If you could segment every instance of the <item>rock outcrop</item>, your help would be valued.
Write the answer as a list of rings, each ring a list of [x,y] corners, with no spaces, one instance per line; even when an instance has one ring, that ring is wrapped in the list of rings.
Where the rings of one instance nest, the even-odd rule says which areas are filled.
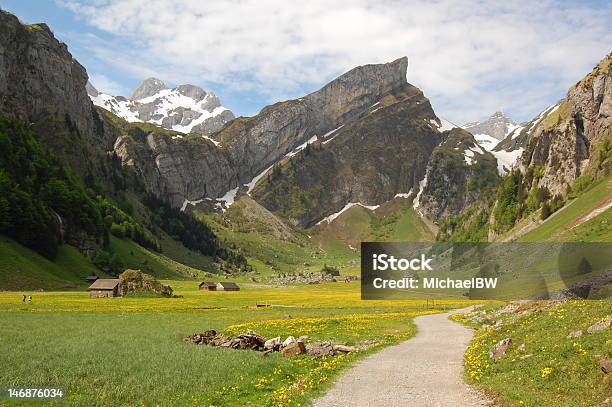
[[[188,202],[195,202],[206,197],[220,197],[237,184],[236,170],[226,150],[218,148],[210,141],[197,136],[184,136],[154,128],[143,128],[136,126],[131,126],[117,137],[114,147],[114,152],[121,160],[123,166],[132,169],[143,181],[146,188],[149,192],[166,201],[173,207],[182,207]]]
[[[552,195],[566,194],[568,188],[577,177],[588,172],[594,174],[609,171],[611,163],[603,144],[612,142],[612,54],[608,54],[595,68],[592,72],[569,89],[566,98],[546,110],[530,123],[530,128],[522,131],[520,137],[525,148],[517,165],[522,173],[536,169],[542,174],[535,182],[536,187],[544,188]]]
[[[43,120],[54,120],[70,122],[83,136],[94,134],[94,123],[91,112],[91,106],[85,88],[88,78],[85,70],[69,53],[66,45],[56,40],[47,24],[22,25],[15,15],[0,10],[0,94],[2,101],[0,105],[0,113],[16,117],[27,123],[37,123]]]

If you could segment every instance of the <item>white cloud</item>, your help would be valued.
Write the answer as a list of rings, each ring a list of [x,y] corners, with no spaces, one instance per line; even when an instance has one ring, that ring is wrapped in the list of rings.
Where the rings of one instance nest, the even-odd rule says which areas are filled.
[[[231,89],[248,89],[267,94],[271,101],[296,96],[357,65],[390,61],[405,54],[410,58],[409,81],[423,89],[441,115],[453,121],[461,122],[485,116],[501,106],[524,119],[530,118],[592,68],[610,49],[612,37],[608,22],[612,20],[612,7],[595,9],[582,2],[517,0],[502,2],[478,0],[453,1],[399,0],[343,0],[332,2],[317,0],[299,3],[269,0],[217,1],[184,0],[171,2],[160,0],[65,0],[61,4],[76,13],[93,26],[116,36],[112,44],[98,42],[94,51],[129,72],[155,73],[172,83],[185,81],[216,83]]]
[[[120,84],[112,80],[103,74],[89,73],[89,80],[98,91],[109,94],[114,95],[126,95],[127,93],[125,88]]]

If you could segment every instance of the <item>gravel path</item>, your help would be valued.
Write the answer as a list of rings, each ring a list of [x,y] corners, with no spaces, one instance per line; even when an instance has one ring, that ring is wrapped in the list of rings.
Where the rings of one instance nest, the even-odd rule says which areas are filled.
[[[360,362],[346,372],[326,395],[314,402],[314,407],[344,407],[348,406],[369,407],[450,406],[484,406],[489,405],[484,397],[464,383],[462,379],[463,365],[463,354],[473,334],[471,330],[448,319],[450,313],[421,316],[414,319],[419,332],[415,337],[398,345],[384,349]]]

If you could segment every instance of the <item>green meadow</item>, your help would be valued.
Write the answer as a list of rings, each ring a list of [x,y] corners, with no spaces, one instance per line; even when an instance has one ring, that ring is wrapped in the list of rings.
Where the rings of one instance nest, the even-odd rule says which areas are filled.
[[[360,358],[383,347],[411,337],[415,332],[412,321],[415,316],[467,305],[468,301],[438,301],[433,308],[431,301],[419,300],[398,302],[360,301],[358,283],[337,283],[279,288],[245,285],[240,292],[199,292],[195,281],[163,281],[172,285],[180,298],[143,298],[127,297],[92,299],[84,291],[27,293],[33,296],[32,303],[23,303],[19,292],[0,292],[0,337],[4,345],[0,354],[0,364],[9,368],[0,370],[0,383],[7,386],[65,387],[67,397],[51,404],[82,406],[182,405],[247,406],[293,406],[304,405],[325,390],[340,372]],[[193,345],[182,340],[186,335],[212,329],[231,335],[252,330],[268,337],[309,335],[308,341],[329,340],[336,343],[368,347],[364,350],[342,356],[323,358],[304,356],[285,358],[275,353],[264,358],[258,351],[232,350]],[[255,307],[264,303],[274,306]],[[9,405],[21,403],[4,401]]]

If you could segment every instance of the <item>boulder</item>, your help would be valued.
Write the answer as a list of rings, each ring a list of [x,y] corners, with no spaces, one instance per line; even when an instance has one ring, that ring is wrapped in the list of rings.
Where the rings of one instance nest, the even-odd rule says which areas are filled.
[[[603,372],[607,374],[612,373],[612,359],[605,359],[600,362],[600,367]]]
[[[506,338],[494,345],[489,354],[490,357],[496,360],[497,360],[504,356],[506,352],[507,349],[512,341],[511,338]]]
[[[282,346],[283,348],[288,346],[292,343],[293,343],[297,342],[295,338],[293,336],[289,336],[282,342]]]
[[[277,350],[280,348],[281,344],[281,339],[280,337],[276,337],[268,340],[264,343],[264,349],[267,350]]]
[[[609,315],[600,321],[594,324],[587,328],[587,332],[591,334],[605,329],[610,327],[612,324],[612,315]]]
[[[307,345],[306,350],[307,354],[318,357],[331,356],[335,354],[333,347],[331,343],[327,341],[323,342],[320,342]]]
[[[356,352],[358,349],[354,347],[345,345],[333,345],[333,350],[339,352],[345,353]]]
[[[302,342],[291,342],[286,346],[281,349],[281,354],[286,357],[296,356],[297,355],[301,354],[306,353],[306,349],[304,343]]]

